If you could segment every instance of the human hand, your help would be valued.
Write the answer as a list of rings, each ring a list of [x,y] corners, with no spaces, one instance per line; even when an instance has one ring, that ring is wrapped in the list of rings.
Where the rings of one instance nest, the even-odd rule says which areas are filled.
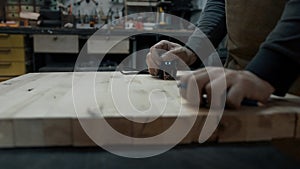
[[[211,100],[212,96],[212,88],[217,88],[220,97],[226,93],[226,104],[231,108],[239,108],[244,98],[245,99],[255,100],[262,103],[266,102],[275,89],[267,82],[261,79],[254,74],[248,71],[239,71],[221,68],[213,67],[207,67],[194,72],[194,73],[187,75],[181,77],[181,84],[185,84],[186,88],[180,88],[180,92],[182,97],[188,101],[193,103],[195,99],[195,91],[199,90],[197,94],[200,98],[205,92],[207,95],[207,99],[209,103],[216,100]],[[226,81],[226,86],[221,84]],[[195,89],[193,83],[197,85]]]
[[[148,69],[150,74],[155,76],[158,74],[158,70],[160,67],[161,62],[166,61],[171,61],[181,59],[179,63],[178,67],[186,67],[185,65],[190,65],[194,63],[196,61],[197,57],[194,53],[185,47],[182,46],[176,43],[171,42],[164,40],[161,41],[150,48],[150,52],[147,55],[146,62],[148,66]],[[184,65],[183,65],[181,64],[186,64]]]

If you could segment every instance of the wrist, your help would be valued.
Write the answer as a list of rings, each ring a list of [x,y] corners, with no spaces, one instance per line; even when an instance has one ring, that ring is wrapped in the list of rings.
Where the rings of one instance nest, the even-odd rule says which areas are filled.
[[[185,47],[183,47],[185,52],[189,59],[187,60],[189,60],[187,64],[190,66],[191,65],[196,62],[197,58],[197,56],[193,51],[188,48],[184,46]]]

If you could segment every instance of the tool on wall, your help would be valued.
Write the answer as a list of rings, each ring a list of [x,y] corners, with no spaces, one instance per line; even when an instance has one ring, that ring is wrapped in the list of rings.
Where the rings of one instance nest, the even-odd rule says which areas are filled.
[[[171,6],[172,2],[170,1],[161,0],[161,1],[157,3],[157,24],[162,25],[168,24],[166,22],[165,14],[166,10],[167,12],[170,6]]]

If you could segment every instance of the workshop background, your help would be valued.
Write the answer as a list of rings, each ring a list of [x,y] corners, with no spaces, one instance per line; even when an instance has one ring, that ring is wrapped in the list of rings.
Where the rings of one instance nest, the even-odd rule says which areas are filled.
[[[113,40],[109,32],[101,37],[96,44],[102,44],[90,49],[97,54],[105,54],[105,58],[97,69],[101,72],[114,71],[124,58],[137,51],[144,50],[129,66],[139,69],[146,66],[145,58],[150,47],[161,40],[168,40],[182,43],[173,37],[169,37],[155,33],[159,28],[174,33],[174,36],[188,38],[193,31],[193,27],[189,25],[174,26],[169,18],[163,18],[165,13],[174,14],[196,25],[207,0],[174,0],[170,1],[146,0],[0,0],[0,82],[3,87],[0,93],[5,91],[7,86],[15,82],[23,83],[23,79],[14,81],[9,80],[31,73],[73,72],[78,54],[92,35],[99,29],[108,29],[123,40],[107,52],[107,49]],[[46,169],[60,168],[64,169],[79,168],[102,168],[106,169],[125,168],[172,168],[176,169],[189,168],[215,168],[284,169],[299,169],[300,165],[298,161],[300,156],[299,152],[294,151],[293,147],[299,147],[299,142],[294,141],[284,138],[274,141],[264,139],[253,142],[241,142],[234,140],[219,144],[215,142],[202,144],[193,143],[186,145],[180,145],[161,155],[144,159],[129,159],[112,154],[88,142],[79,142],[75,143],[72,137],[68,142],[48,143],[42,143],[33,139],[29,133],[37,132],[35,124],[27,128],[20,123],[19,129],[24,132],[19,136],[13,133],[12,138],[20,138],[20,141],[11,141],[7,136],[7,128],[15,119],[0,120],[0,169],[7,169]],[[226,59],[225,41],[217,49],[222,61]],[[147,34],[141,34],[123,39],[128,32],[137,30],[149,31]],[[81,65],[90,67],[95,64],[94,55]],[[139,12],[153,12],[158,14],[151,17],[145,17]],[[281,131],[284,136],[295,136],[294,130],[289,132]],[[115,22],[127,15],[135,16],[124,21]],[[289,116],[296,125],[296,115]],[[35,123],[35,118],[25,124],[29,125]],[[0,108],[6,105],[0,102]],[[48,84],[52,81],[47,79]],[[27,89],[29,92],[34,89]],[[12,130],[16,130],[15,125]],[[36,80],[34,76],[32,81]]]
[[[10,70],[3,71],[0,75],[2,79],[6,79],[29,72],[48,72],[73,71],[75,62],[80,51],[91,35],[108,23],[113,25],[113,29],[122,32],[122,30],[137,29],[129,22],[135,22],[140,20],[140,18],[128,18],[126,24],[122,23],[112,23],[112,21],[131,14],[142,12],[158,12],[157,1],[126,1],[92,0],[88,1],[82,0],[72,0],[68,1],[52,0],[8,0],[6,1],[1,1],[0,8],[2,9],[0,14],[1,28],[2,36],[12,33],[14,34],[11,38],[3,39],[3,44],[9,41],[11,44],[1,45],[7,50],[13,49],[20,54],[18,62],[14,62],[12,67],[13,71],[7,72]],[[114,70],[119,63],[130,53],[140,50],[149,48],[159,40],[173,38],[152,34],[150,35],[142,35],[133,37],[124,41],[123,47],[110,50],[106,59],[102,63],[101,70]],[[163,7],[165,11],[191,21],[192,23],[196,23],[198,19],[204,4],[204,1],[190,1],[187,3],[184,1],[179,1],[174,4],[176,8],[167,5]],[[155,25],[151,24],[158,19],[154,16],[152,19],[146,18],[150,21],[142,20],[150,23],[144,23],[143,29],[153,30]],[[137,58],[138,65],[145,66],[145,56]],[[97,53],[105,53],[104,48],[98,49]],[[147,38],[147,43],[142,43],[145,37]],[[183,30],[178,33],[185,35]],[[19,29],[10,29],[16,27]],[[18,41],[18,44],[14,43]]]

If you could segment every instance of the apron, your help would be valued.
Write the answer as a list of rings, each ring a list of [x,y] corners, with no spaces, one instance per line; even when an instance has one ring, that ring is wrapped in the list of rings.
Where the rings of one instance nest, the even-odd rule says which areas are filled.
[[[251,60],[256,54],[262,42],[264,42],[269,33],[274,29],[281,16],[285,6],[286,0],[226,0],[226,17],[228,36],[227,45],[228,53],[228,57],[224,67],[237,70],[244,69]],[[292,87],[293,91],[292,93],[300,95],[300,81],[298,78],[298,82]]]

